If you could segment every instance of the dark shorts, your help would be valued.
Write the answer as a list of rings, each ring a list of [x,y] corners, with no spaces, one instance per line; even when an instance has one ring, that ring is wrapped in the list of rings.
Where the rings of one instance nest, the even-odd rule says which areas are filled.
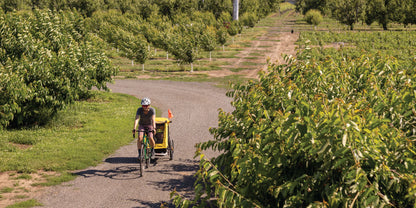
[[[144,131],[146,129],[150,130],[150,132],[148,132],[148,136],[153,138],[153,133],[152,129],[153,131],[153,126],[151,125],[139,125],[138,129],[139,133],[139,136],[143,136],[144,134],[143,130]]]

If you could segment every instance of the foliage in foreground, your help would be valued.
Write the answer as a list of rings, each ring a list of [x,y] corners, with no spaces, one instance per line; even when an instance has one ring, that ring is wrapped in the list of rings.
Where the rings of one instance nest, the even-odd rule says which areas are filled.
[[[34,12],[14,12],[0,15],[0,124],[0,128],[11,126],[17,127],[27,125],[42,124],[46,122],[68,104],[86,95],[91,88],[106,89],[106,83],[112,80],[111,76],[117,72],[110,64],[109,60],[101,50],[99,41],[85,30],[83,17],[79,13],[67,12],[55,13],[35,10]]]
[[[227,94],[232,97],[235,110],[231,113],[219,112],[219,127],[210,130],[216,139],[198,145],[201,151],[210,148],[223,152],[211,161],[202,156],[195,186],[196,198],[192,201],[186,200],[173,193],[175,206],[185,207],[191,205],[198,207],[214,206],[227,207],[415,207],[416,197],[416,121],[416,98],[415,65],[411,68],[402,68],[395,58],[369,55],[347,60],[336,61],[329,56],[324,61],[315,61],[299,54],[298,60],[289,59],[287,65],[271,66],[268,74],[262,74],[260,80],[233,86],[234,90]]]

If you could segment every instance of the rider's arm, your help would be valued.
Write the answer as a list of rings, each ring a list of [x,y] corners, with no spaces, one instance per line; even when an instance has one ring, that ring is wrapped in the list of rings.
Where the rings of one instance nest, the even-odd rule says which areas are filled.
[[[140,117],[141,116],[137,114],[135,119],[133,131],[135,131],[137,128]]]
[[[156,119],[155,113],[152,117],[152,122],[153,128],[156,132],[156,122],[155,119],[156,121],[155,117]]]

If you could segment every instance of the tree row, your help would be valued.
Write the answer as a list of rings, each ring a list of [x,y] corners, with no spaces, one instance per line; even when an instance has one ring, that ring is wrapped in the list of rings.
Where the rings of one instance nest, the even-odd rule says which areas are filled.
[[[299,0],[296,2],[297,10],[304,14],[310,10],[313,9],[319,10],[322,14],[329,16],[336,19],[342,23],[350,26],[352,31],[355,23],[365,23],[369,25],[375,22],[379,23],[386,31],[389,23],[398,23],[406,26],[410,24],[416,24],[416,0]]]

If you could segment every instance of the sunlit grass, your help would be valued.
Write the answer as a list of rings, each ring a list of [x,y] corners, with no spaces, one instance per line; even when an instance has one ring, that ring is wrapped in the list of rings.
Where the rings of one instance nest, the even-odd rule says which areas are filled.
[[[110,154],[120,147],[129,143],[132,139],[128,130],[132,121],[134,112],[137,105],[137,99],[127,95],[115,94],[100,92],[96,92],[94,98],[84,101],[76,102],[62,112],[46,126],[42,127],[35,127],[30,129],[12,130],[2,130],[0,137],[0,171],[15,171],[25,173],[31,173],[39,170],[50,171],[64,171],[81,169],[100,163],[105,156]]]
[[[30,200],[14,204],[6,207],[7,208],[28,208],[38,206],[42,206],[42,204],[33,199]]]

